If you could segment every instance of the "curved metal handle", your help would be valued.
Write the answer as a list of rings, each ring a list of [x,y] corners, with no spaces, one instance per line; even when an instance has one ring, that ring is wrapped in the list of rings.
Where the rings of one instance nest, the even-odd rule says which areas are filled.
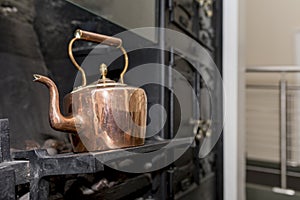
[[[128,56],[126,50],[123,48],[121,39],[104,35],[90,32],[81,30],[77,29],[74,34],[74,38],[69,42],[68,51],[69,56],[72,62],[77,69],[81,72],[82,76],[82,86],[86,86],[86,76],[85,72],[81,66],[77,63],[74,57],[72,50],[73,43],[77,40],[85,40],[93,42],[96,42],[110,46],[113,46],[120,49],[122,52],[124,56],[125,63],[124,68],[120,76],[121,83],[124,83],[123,78],[125,73],[126,73],[128,66]]]
[[[122,46],[122,41],[121,39],[109,36],[95,33],[81,30],[79,29],[78,28],[75,32],[74,36],[79,39],[81,39],[89,41],[101,43],[106,45],[113,46],[118,48]]]

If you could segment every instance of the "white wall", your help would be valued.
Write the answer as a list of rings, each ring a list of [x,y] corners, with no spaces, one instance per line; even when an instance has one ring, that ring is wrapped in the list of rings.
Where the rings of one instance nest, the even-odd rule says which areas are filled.
[[[244,36],[245,32],[244,22],[245,10],[244,0],[223,0],[224,11],[223,18],[223,75],[225,95],[224,114],[224,175],[224,200],[245,200],[245,146],[244,107],[245,106],[244,99],[245,85],[244,80],[245,72],[244,55],[245,40]]]

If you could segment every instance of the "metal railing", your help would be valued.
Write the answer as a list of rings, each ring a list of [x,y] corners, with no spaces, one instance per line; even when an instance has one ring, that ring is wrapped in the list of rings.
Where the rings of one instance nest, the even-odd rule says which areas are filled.
[[[299,90],[300,88],[299,86],[288,86],[288,83],[284,75],[288,73],[300,73],[300,66],[260,66],[262,67],[256,66],[258,67],[250,67],[246,69],[246,73],[277,73],[281,74],[281,76],[278,85],[257,85],[251,84],[247,85],[247,88],[266,89],[279,90],[279,127],[280,143],[279,147],[280,151],[280,167],[281,187],[274,187],[272,192],[280,193],[288,195],[294,195],[296,191],[287,188],[287,156],[288,152],[287,139],[287,117],[288,113],[287,109],[288,95],[288,90]]]

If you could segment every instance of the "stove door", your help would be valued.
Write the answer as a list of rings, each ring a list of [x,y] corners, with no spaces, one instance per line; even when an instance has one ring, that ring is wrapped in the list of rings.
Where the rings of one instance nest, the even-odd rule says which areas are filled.
[[[172,88],[173,92],[170,97],[171,109],[171,115],[173,119],[171,123],[171,135],[173,131],[173,135],[171,137],[177,135],[175,134],[180,134],[180,137],[194,137],[194,125],[191,121],[200,119],[200,103],[199,92],[200,84],[199,75],[192,65],[188,60],[178,54],[174,54],[174,63],[173,68],[175,71],[172,75]],[[181,95],[185,98],[180,98]],[[179,97],[176,96],[180,93]]]

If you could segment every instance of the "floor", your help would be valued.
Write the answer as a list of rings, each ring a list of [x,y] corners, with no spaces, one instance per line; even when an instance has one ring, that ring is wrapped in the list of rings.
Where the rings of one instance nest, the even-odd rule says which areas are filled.
[[[296,192],[295,195],[291,196],[280,194],[275,193],[273,192],[271,187],[262,186],[262,185],[251,184],[247,184],[246,189],[246,199],[249,200],[299,200],[300,198],[300,192]]]

